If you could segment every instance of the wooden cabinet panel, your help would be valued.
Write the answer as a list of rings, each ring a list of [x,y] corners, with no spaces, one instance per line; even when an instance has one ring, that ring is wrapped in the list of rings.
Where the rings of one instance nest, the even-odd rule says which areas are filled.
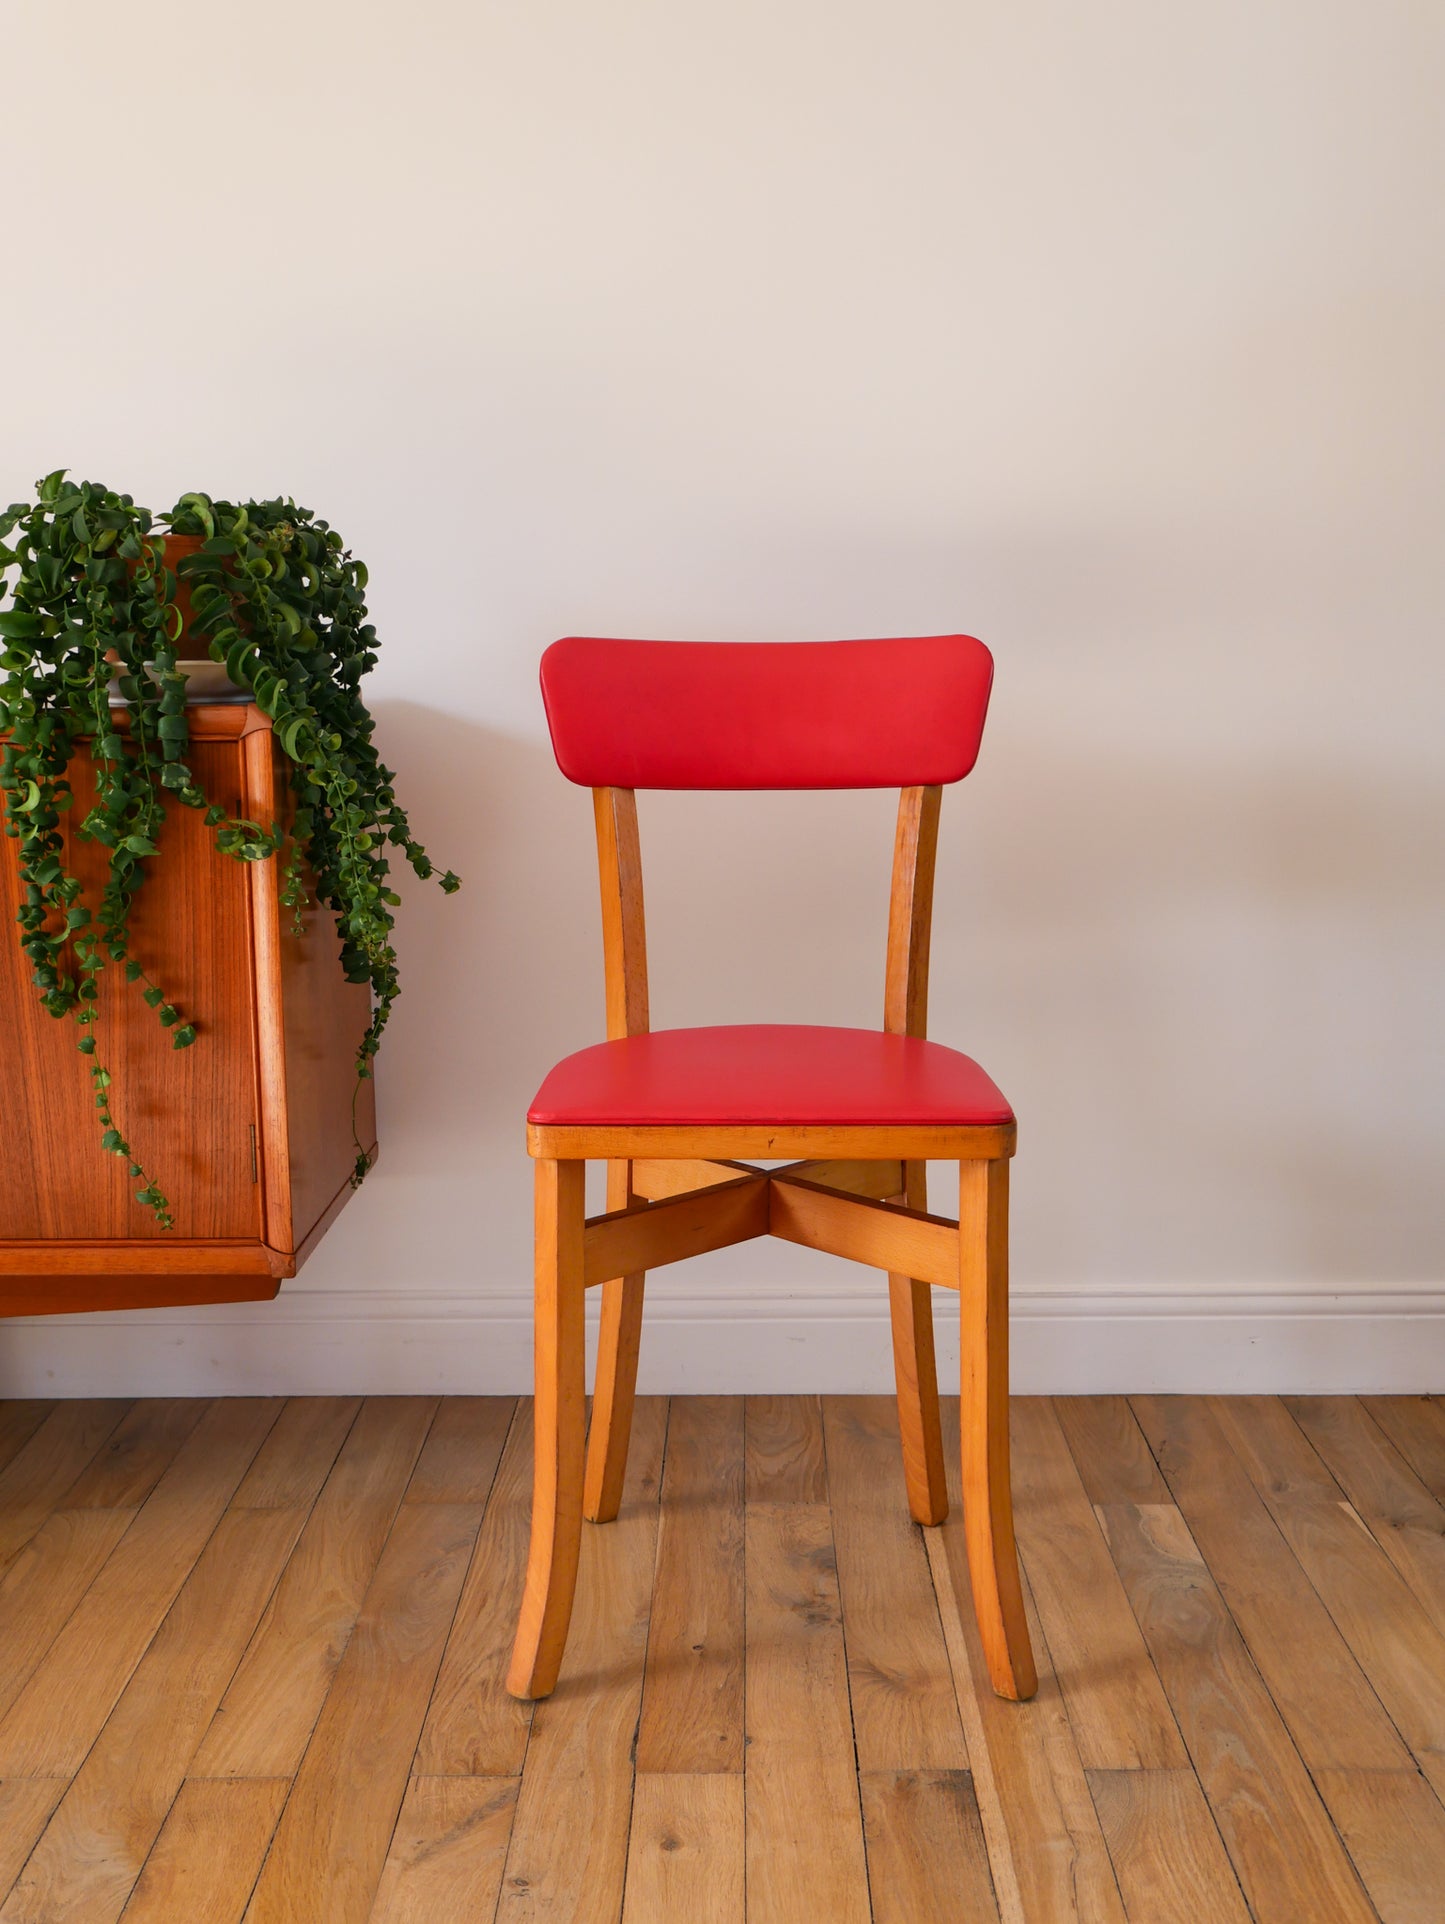
[[[175,1229],[164,1232],[132,1197],[138,1183],[100,1149],[87,1059],[76,1050],[76,1026],[44,1012],[13,931],[19,890],[14,843],[0,842],[0,1110],[8,1125],[0,1167],[0,1314],[272,1295],[347,1196],[354,1157],[351,1124],[355,1048],[369,1018],[369,990],[343,981],[330,912],[310,910],[299,939],[279,903],[277,863],[244,865],[218,853],[200,813],[172,804],[132,920],[132,953],[198,1031],[195,1044],[181,1052],[118,968],[102,976],[96,1058],[112,1070],[116,1121],[171,1203]],[[262,823],[284,817],[288,791],[268,722],[251,704],[192,708],[191,764],[210,795]],[[104,851],[72,836],[66,856],[93,901],[104,867]],[[81,755],[70,770],[77,801],[68,822],[80,821],[93,796],[89,765]],[[374,1149],[374,1100],[368,1083],[356,1108],[361,1141]]]
[[[346,981],[340,967],[340,944],[330,910],[311,905],[303,912],[299,935],[292,911],[279,905],[273,863],[251,869],[260,1026],[261,1129],[267,1241],[274,1247],[299,1253],[349,1193],[359,1143],[372,1156],[376,1148],[374,1080],[356,1088],[355,1055],[370,1018],[370,989]],[[284,767],[270,734],[257,733],[246,742],[252,806],[257,819],[289,821],[293,811]]]
[[[96,1059],[111,1069],[117,1123],[172,1204],[176,1238],[260,1236],[259,1185],[252,1178],[250,1131],[256,1119],[249,884],[243,866],[215,854],[211,832],[198,812],[171,804],[132,922],[132,954],[198,1029],[196,1044],[180,1052],[141,998],[143,983],[127,984],[116,966],[101,976]],[[0,973],[5,1031],[16,1039],[0,1063],[0,1112],[22,1120],[23,1150],[0,1161],[0,1235],[24,1239],[164,1237],[150,1213],[136,1204],[124,1161],[101,1153],[87,1059],[76,1050],[77,1028],[44,1012],[12,932],[19,891],[12,844],[5,865],[7,950]],[[241,800],[241,744],[234,741],[196,743],[192,765],[208,792]],[[107,851],[71,835],[66,858],[95,901]],[[94,800],[89,764],[78,759],[71,770],[76,802],[66,823],[78,822]]]

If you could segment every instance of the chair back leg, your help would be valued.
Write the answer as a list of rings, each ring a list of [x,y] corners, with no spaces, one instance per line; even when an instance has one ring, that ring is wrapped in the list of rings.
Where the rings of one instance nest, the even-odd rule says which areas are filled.
[[[509,1692],[520,1698],[546,1697],[555,1686],[571,1616],[581,1536],[585,1424],[584,1269],[584,1162],[537,1159],[535,1166],[535,1452],[531,1535],[521,1614],[507,1681]]]
[[[1001,1696],[1020,1701],[1035,1694],[1037,1682],[1023,1602],[1014,1533],[1010,1473],[1008,1394],[1008,1160],[962,1162],[960,1169],[961,1440],[964,1524],[975,1613],[993,1687]]]
[[[618,1514],[626,1472],[635,1397],[646,1273],[639,1272],[603,1284],[595,1385],[587,1447],[583,1511],[588,1520],[599,1524],[613,1521]]]
[[[910,1514],[921,1525],[938,1525],[946,1519],[948,1503],[937,1384],[931,1285],[899,1273],[889,1272],[890,1316],[899,1423]],[[905,1186],[901,1200],[914,1209],[926,1209],[926,1163],[908,1162],[903,1165]]]
[[[640,1272],[611,1280],[603,1284],[596,1373],[588,1436],[583,1505],[584,1518],[597,1524],[614,1521],[619,1511],[627,1463],[634,1406],[646,1273]],[[607,1166],[607,1210],[625,1209],[635,1198],[630,1160],[610,1159]]]

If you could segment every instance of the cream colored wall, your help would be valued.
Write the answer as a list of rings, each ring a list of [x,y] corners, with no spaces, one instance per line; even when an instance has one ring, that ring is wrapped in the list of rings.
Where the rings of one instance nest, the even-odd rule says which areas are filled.
[[[525,1373],[529,1202],[519,1117],[549,1060],[601,1030],[589,804],[552,769],[534,679],[540,649],[563,631],[757,639],[972,629],[997,653],[996,702],[978,773],[946,802],[933,1031],[984,1059],[1021,1112],[1015,1239],[1021,1368],[1036,1384],[1249,1377],[1294,1385],[1442,1374],[1442,517],[1445,13],[1421,0],[983,5],[973,0],[765,0],[385,6],[290,0],[244,8],[13,8],[5,24],[2,496],[61,461],[161,506],[185,489],[294,494],[335,521],[369,562],[385,659],[373,682],[380,740],[424,837],[467,878],[454,901],[410,888],[400,942],[406,991],[381,1067],[383,1162],[282,1306],[262,1311],[12,1329],[0,1342],[0,1382],[260,1383],[503,1384]],[[878,1019],[891,801],[862,797],[644,798],[657,1019]],[[761,1384],[779,1325],[787,1382],[886,1381],[873,1281],[771,1244],[664,1278],[651,1380]]]

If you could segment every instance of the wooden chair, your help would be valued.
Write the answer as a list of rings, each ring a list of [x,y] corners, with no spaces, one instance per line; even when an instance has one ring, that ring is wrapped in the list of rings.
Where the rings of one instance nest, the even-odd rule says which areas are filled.
[[[968,636],[894,640],[795,644],[670,643],[568,638],[545,651],[541,680],[555,753],[564,776],[593,789],[601,876],[608,1040],[564,1060],[546,1078],[529,1113],[529,1151],[535,1159],[535,1482],[529,1559],[508,1688],[520,1698],[546,1697],[556,1684],[572,1608],[582,1520],[611,1521],[619,1509],[634,1397],[646,1270],[767,1234],[887,1270],[899,1416],[910,1512],[921,1525],[938,1525],[947,1512],[930,1297],[934,1285],[959,1292],[964,1523],[975,1611],[995,1691],[1022,1700],[1037,1689],[1014,1547],[1008,1444],[1007,1182],[1016,1124],[1003,1095],[972,1060],[924,1038],[932,896],[941,786],[967,775],[976,760],[993,668],[987,649]],[[899,786],[882,1030],[752,1026],[650,1032],[636,789],[775,789]],[[600,1349],[585,1466],[584,1293],[602,1288]],[[960,1170],[958,1221],[925,1210],[925,1160],[957,1160]],[[585,1217],[583,1176],[587,1158],[608,1160],[608,1213]],[[764,1172],[737,1158],[804,1159]]]

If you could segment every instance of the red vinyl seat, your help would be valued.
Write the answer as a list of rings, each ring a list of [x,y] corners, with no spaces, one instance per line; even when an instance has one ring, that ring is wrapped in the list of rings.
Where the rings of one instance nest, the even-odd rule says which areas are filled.
[[[547,1075],[529,1111],[529,1122],[545,1125],[793,1124],[800,1125],[998,1125],[1013,1121],[1011,1106],[977,1062],[952,1048],[925,1039],[862,1029],[801,1025],[743,1025],[655,1031],[603,1042],[566,1057]]]

